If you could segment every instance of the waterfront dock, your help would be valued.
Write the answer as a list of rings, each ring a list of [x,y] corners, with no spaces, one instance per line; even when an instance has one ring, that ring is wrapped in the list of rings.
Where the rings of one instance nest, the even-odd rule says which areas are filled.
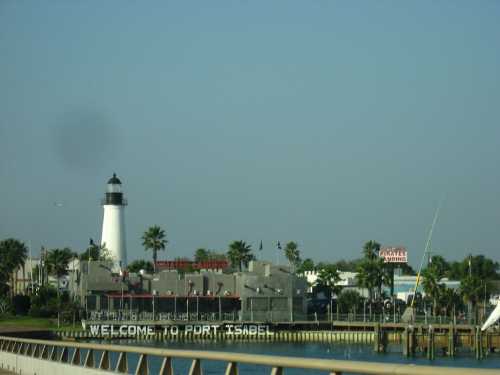
[[[454,357],[457,352],[464,352],[478,359],[500,351],[500,332],[496,331],[481,332],[478,326],[463,324],[418,324],[334,321],[330,322],[281,322],[274,323],[252,322],[213,322],[143,321],[127,322],[106,321],[86,323],[86,330],[66,331],[55,332],[60,340],[74,340],[130,338],[156,340],[216,340],[253,341],[347,343],[366,344],[372,345],[375,352],[385,352],[389,346],[399,346],[402,354],[408,357],[425,354],[430,360],[440,356]],[[121,327],[131,327],[135,329],[121,329]]]

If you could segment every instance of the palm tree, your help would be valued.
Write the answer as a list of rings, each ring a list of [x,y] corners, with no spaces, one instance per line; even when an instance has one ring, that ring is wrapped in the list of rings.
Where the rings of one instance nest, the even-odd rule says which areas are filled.
[[[433,316],[435,316],[438,308],[438,303],[442,295],[444,285],[440,283],[442,277],[438,268],[431,265],[425,269],[422,273],[422,284],[424,291],[429,298],[431,298],[433,302]]]
[[[341,280],[338,271],[334,265],[328,265],[319,270],[317,278],[317,284],[322,287],[326,288],[330,294],[330,300],[334,295],[338,296],[343,288],[337,284]]]
[[[364,288],[368,290],[369,298],[370,302],[374,301],[375,290],[378,284],[379,272],[376,262],[364,258],[358,267],[357,281],[360,287]]]
[[[110,260],[110,255],[105,243],[99,245],[94,243],[94,242],[91,238],[89,246],[85,252],[79,255],[79,259],[85,261],[89,261],[100,260],[104,261],[106,260]]]
[[[378,253],[380,250],[380,244],[374,240],[370,240],[365,243],[363,247],[363,254],[365,258],[372,260],[376,259],[378,257]]]
[[[484,285],[482,280],[476,276],[471,274],[463,278],[460,282],[460,292],[462,296],[464,303],[468,305],[469,319],[471,318],[471,314],[474,310],[474,314],[475,316],[476,305],[480,297],[479,297]]]
[[[194,257],[194,261],[197,262],[206,262],[209,258],[209,251],[208,251],[204,248],[198,248],[195,252]]]
[[[454,289],[448,288],[443,285],[443,287],[440,293],[440,305],[444,311],[445,316],[447,316],[454,311],[454,309],[456,306],[461,304],[460,300],[460,296],[458,292]]]
[[[166,245],[168,244],[168,240],[166,239],[166,235],[164,230],[156,225],[149,228],[144,233],[142,237],[143,243],[142,243],[146,251],[151,249],[153,253],[153,267],[155,274],[156,272],[157,252],[160,250],[165,250]]]
[[[390,289],[390,298],[393,299],[394,297],[394,276],[395,264],[393,263],[386,263],[382,261],[382,280],[383,284],[388,285]]]
[[[242,263],[247,267],[249,262],[256,257],[251,253],[252,249],[250,244],[248,244],[244,241],[234,241],[229,245],[229,249],[227,255],[233,266],[237,265],[240,272],[242,271]]]
[[[68,267],[69,263],[74,257],[73,252],[69,248],[57,249],[49,250],[46,261],[48,273],[57,278],[57,285],[58,297],[60,290],[60,278],[68,274]]]
[[[367,289],[369,293],[370,303],[374,300],[375,289],[378,292],[376,297],[380,298],[382,294],[382,287],[384,283],[388,278],[387,270],[383,261],[383,259],[379,258],[378,253],[380,249],[380,245],[377,241],[369,240],[363,246],[363,258],[358,267],[358,275],[357,277],[359,285]]]
[[[289,263],[291,268],[294,270],[299,265],[300,261],[300,251],[298,250],[298,246],[296,242],[292,241],[289,241],[285,246],[284,252],[287,259]]]
[[[10,284],[11,298],[13,298],[16,286],[17,272],[20,267],[24,267],[28,251],[24,243],[16,239],[10,238],[0,242],[0,260],[1,258],[0,272],[2,275],[0,278],[6,279],[10,279]]]
[[[75,255],[69,248],[59,249],[56,248],[49,251],[46,260],[46,262],[48,273],[57,278],[57,295],[59,307],[58,310],[58,327],[60,324],[60,312],[61,308],[60,303],[61,303],[60,294],[60,279],[68,273],[68,266],[70,261],[74,259]]]

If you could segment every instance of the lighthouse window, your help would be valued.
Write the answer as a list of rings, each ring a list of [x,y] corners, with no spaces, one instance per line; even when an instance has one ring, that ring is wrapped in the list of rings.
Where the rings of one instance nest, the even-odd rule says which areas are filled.
[[[107,187],[107,192],[110,193],[120,193],[121,191],[121,186],[117,184],[108,184]]]

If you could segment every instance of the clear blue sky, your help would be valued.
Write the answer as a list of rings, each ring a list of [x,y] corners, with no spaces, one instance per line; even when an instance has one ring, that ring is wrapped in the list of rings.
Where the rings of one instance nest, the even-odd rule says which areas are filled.
[[[129,203],[126,213],[129,260],[144,256],[139,237],[148,226],[157,224],[166,229],[169,238],[168,257],[191,255],[200,246],[224,251],[231,240],[244,239],[256,248],[263,239],[265,258],[274,259],[274,241],[297,240],[304,256],[323,261],[358,257],[363,242],[372,238],[386,245],[406,245],[414,266],[419,260],[437,203],[446,196],[433,240],[433,249],[451,259],[460,259],[472,250],[500,260],[498,235],[500,226],[500,47],[500,2],[496,1],[186,1],[0,1],[0,238],[13,237],[31,241],[35,255],[41,246],[85,249],[89,237],[100,239],[102,212],[100,204],[108,177],[114,172],[121,176]]]

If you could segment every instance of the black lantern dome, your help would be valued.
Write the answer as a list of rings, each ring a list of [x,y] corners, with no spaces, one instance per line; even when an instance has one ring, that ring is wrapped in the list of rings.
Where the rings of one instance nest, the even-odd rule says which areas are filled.
[[[108,184],[112,184],[121,185],[121,181],[120,180],[116,175],[116,173],[113,173],[113,176],[108,180]]]

